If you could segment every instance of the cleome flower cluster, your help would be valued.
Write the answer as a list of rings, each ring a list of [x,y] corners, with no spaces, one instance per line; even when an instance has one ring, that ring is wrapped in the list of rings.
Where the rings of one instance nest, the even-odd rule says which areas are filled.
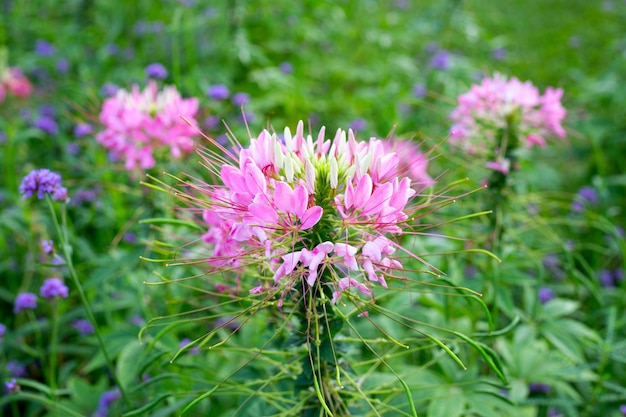
[[[394,254],[398,248],[394,238],[405,230],[409,219],[408,204],[414,195],[433,182],[426,172],[427,159],[420,154],[414,163],[423,165],[412,170],[423,175],[415,190],[408,172],[402,169],[401,159],[384,141],[373,138],[366,142],[357,141],[352,131],[337,130],[333,140],[325,139],[325,128],[321,129],[316,139],[303,133],[303,123],[299,122],[295,134],[285,127],[283,139],[265,130],[235,155],[229,153],[231,161],[204,157],[221,178],[224,185],[188,184],[203,194],[200,200],[203,206],[202,219],[208,229],[202,239],[210,248],[208,263],[221,270],[240,270],[252,265],[259,269],[259,284],[248,290],[252,294],[277,293],[279,307],[290,291],[303,291],[315,287],[320,296],[327,294],[333,304],[340,302],[343,293],[353,288],[367,297],[372,295],[372,285],[387,286],[386,277],[395,270],[402,269],[402,264]]]
[[[504,76],[496,73],[492,78],[485,78],[481,84],[472,86],[470,90],[458,97],[458,107],[450,114],[454,124],[451,129],[450,144],[466,153],[486,157],[493,157],[495,147],[507,146],[497,142],[504,129],[514,129],[514,133],[521,141],[520,145],[530,147],[538,145],[544,148],[547,136],[553,135],[562,138],[566,135],[561,123],[567,113],[561,104],[562,89],[547,88],[544,94],[540,95],[539,91],[530,81],[522,82],[515,77],[508,79]],[[508,174],[510,162],[504,157],[504,151],[495,149],[496,160],[487,162],[487,167]]]
[[[100,114],[100,120],[106,129],[96,135],[97,140],[109,150],[113,157],[125,160],[125,166],[127,170],[152,168],[155,164],[153,151],[160,148],[169,147],[173,157],[178,158],[192,150],[194,145],[193,137],[197,134],[195,116],[198,110],[198,102],[196,98],[183,99],[174,86],[168,86],[159,91],[156,83],[152,80],[142,92],[136,84],[130,91],[121,89],[112,97],[105,100]]]
[[[5,71],[0,70],[0,103],[3,102],[7,95],[11,95],[17,97],[28,97],[33,91],[32,85],[26,76],[22,72],[20,69],[13,67],[10,67],[3,70]]]

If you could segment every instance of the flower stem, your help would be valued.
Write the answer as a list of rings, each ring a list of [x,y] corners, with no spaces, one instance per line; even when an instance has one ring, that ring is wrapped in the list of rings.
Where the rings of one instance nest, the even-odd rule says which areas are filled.
[[[68,240],[66,218],[65,209],[65,205],[61,204],[62,212],[63,225],[60,224],[54,208],[53,202],[49,194],[46,194],[46,200],[51,213],[54,226],[59,239],[60,246],[65,259],[68,270],[77,290],[86,314],[93,327],[98,343],[113,378],[120,391],[126,405],[129,409],[131,405],[130,401],[116,373],[114,364],[109,355],[97,323],[95,317],[72,262],[71,247]]]

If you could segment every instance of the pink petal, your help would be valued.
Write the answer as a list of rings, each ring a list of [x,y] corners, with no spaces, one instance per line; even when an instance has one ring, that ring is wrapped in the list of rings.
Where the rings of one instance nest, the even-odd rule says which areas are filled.
[[[323,214],[323,209],[319,206],[313,206],[304,212],[303,216],[301,218],[301,222],[300,229],[306,230],[314,226],[321,218]]]
[[[372,190],[373,186],[371,177],[367,173],[361,177],[355,190],[354,195],[354,206],[357,208],[361,208],[365,206],[368,200],[372,195]]]

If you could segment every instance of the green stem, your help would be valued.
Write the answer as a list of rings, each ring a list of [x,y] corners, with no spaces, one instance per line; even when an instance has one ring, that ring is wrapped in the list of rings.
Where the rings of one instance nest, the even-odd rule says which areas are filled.
[[[52,314],[51,312],[51,324],[50,322],[51,330],[50,346],[49,367],[49,381],[51,389],[54,394],[56,400],[57,395],[56,394],[57,385],[56,374],[58,343],[58,304],[56,298],[51,301]]]
[[[95,317],[72,262],[71,247],[68,241],[67,233],[65,209],[65,205],[62,205],[62,210],[63,228],[61,227],[50,195],[46,193],[46,200],[52,216],[54,226],[59,239],[60,246],[65,259],[68,270],[77,290],[86,314],[94,329],[97,340],[111,374],[115,382],[118,387],[127,407],[130,408],[131,404],[124,387],[122,386],[115,370],[115,367],[107,350]]]

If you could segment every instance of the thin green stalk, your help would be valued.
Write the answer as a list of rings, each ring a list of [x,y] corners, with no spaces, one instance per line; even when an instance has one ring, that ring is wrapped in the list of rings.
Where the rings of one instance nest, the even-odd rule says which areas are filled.
[[[122,385],[116,373],[114,364],[109,355],[105,345],[95,317],[72,262],[71,247],[68,242],[65,209],[65,205],[62,206],[63,229],[58,220],[51,197],[46,193],[46,200],[52,216],[54,226],[58,237],[60,241],[60,246],[65,259],[68,270],[80,297],[84,309],[89,320],[93,326],[98,343],[107,364],[110,372],[115,382],[118,387],[127,407],[130,408],[131,404],[124,387]]]
[[[57,354],[58,348],[58,304],[56,298],[51,301],[51,310],[52,308],[50,327],[51,325],[50,351],[49,361],[49,383],[52,390],[56,399],[57,380],[56,379]]]

